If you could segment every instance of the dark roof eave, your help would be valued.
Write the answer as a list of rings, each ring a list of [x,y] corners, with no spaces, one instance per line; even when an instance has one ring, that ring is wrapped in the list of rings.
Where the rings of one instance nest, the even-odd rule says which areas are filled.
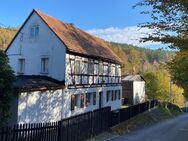
[[[46,76],[34,75],[24,75],[20,76],[17,76],[17,78],[13,84],[14,89],[20,92],[25,92],[38,91],[51,90],[64,89],[65,87],[65,81],[59,81],[50,77]]]
[[[81,56],[94,59],[104,61],[113,63],[117,64],[122,65],[123,63],[119,61],[107,58],[106,58],[99,56],[90,55],[82,53],[79,53],[73,50],[68,49],[67,52],[68,53],[75,55]]]
[[[36,88],[29,87],[15,88],[13,89],[17,90],[15,91],[21,93],[25,92],[29,92],[42,91],[47,91],[54,90],[63,89],[66,87],[64,86],[59,86],[57,87],[34,87]]]

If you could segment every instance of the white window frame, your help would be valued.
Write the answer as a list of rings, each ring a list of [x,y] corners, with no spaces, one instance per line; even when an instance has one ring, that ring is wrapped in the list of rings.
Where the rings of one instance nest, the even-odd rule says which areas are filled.
[[[75,94],[75,108],[80,108],[80,94]]]
[[[86,73],[91,74],[93,75],[94,73],[94,61],[93,60],[89,60],[88,63],[88,72]]]
[[[116,64],[115,69],[115,76],[119,76],[119,68]]]
[[[39,37],[40,28],[39,25],[34,25],[30,27],[29,30],[29,35],[30,39],[35,39]]]
[[[104,66],[103,63],[100,62],[99,65],[99,69],[98,67],[99,71],[98,70],[99,74],[99,75],[103,75],[104,70]]]
[[[41,74],[48,74],[49,73],[49,57],[43,57],[41,58]],[[42,61],[47,60],[47,66],[46,66],[45,62]],[[47,67],[47,68],[46,67]]]
[[[18,74],[24,74],[25,72],[25,58],[19,58],[18,61]],[[23,61],[23,62],[22,63],[22,61]]]
[[[77,60],[76,58],[75,63],[75,74],[80,74],[81,72],[81,60]]]

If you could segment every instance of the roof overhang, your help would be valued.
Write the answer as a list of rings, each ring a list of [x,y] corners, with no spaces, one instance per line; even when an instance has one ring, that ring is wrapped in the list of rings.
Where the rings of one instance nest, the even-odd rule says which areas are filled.
[[[50,77],[45,76],[29,75],[20,75],[22,76],[17,76],[15,81],[13,82],[13,86],[16,91],[21,92],[27,92],[40,91],[51,90],[64,89],[65,87],[65,81],[59,81]]]

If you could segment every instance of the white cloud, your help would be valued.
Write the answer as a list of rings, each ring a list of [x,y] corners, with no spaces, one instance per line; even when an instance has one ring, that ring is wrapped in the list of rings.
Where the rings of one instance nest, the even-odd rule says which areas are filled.
[[[152,33],[153,31],[153,30],[145,28],[140,28],[136,26],[132,26],[123,28],[112,27],[104,29],[93,29],[85,31],[91,34],[101,38],[107,41],[110,41],[120,43],[125,43],[135,45],[135,46],[146,47],[157,45],[158,45],[161,43],[151,42],[140,43],[139,41],[142,37],[146,37],[147,35],[145,34]]]

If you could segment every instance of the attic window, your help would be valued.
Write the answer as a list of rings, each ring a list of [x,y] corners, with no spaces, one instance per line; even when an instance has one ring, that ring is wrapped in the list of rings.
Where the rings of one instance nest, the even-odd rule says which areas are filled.
[[[30,28],[30,38],[37,38],[39,35],[39,26],[37,25],[33,26]]]

